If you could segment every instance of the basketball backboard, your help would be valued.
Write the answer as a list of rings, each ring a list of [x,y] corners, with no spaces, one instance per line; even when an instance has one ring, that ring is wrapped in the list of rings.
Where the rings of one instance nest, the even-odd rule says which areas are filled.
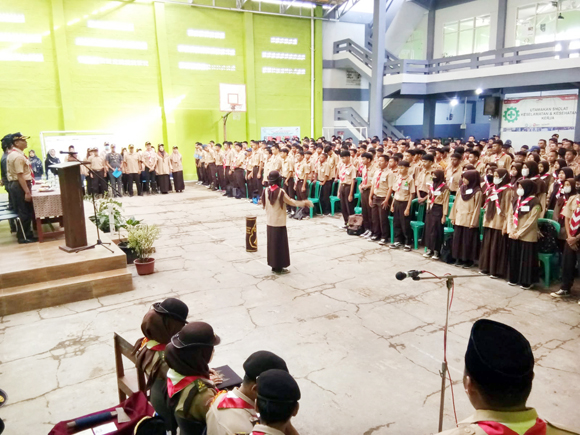
[[[242,85],[228,84],[220,83],[220,111],[225,112],[247,112],[246,101],[246,86]]]

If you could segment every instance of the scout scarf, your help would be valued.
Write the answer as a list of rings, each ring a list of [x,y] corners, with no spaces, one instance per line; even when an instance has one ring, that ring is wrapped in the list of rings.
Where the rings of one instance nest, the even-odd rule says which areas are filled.
[[[519,214],[522,208],[524,207],[534,199],[534,196],[528,196],[527,198],[522,201],[521,202],[521,197],[518,197],[517,202],[516,209],[514,213],[513,220],[514,226],[516,227],[518,226]]]
[[[158,342],[154,340],[151,340],[147,338],[143,338],[141,345],[142,349],[145,345],[149,350],[158,351],[164,351],[166,347],[166,344],[163,344]]]
[[[431,193],[431,205],[433,204],[437,196],[441,193],[442,189],[445,185],[445,182],[441,182],[438,187],[434,189],[433,186],[433,184],[429,184],[429,188]]]
[[[350,165],[346,166],[348,165],[343,164],[340,170],[339,176],[340,180],[341,183],[345,181],[347,169]]]
[[[477,423],[480,428],[488,435],[517,435],[519,433],[502,424],[498,422],[492,421],[484,421]],[[523,435],[546,435],[547,431],[547,427],[546,423],[542,420],[538,418],[533,426],[526,431]]]
[[[378,174],[377,175],[375,185],[375,190],[379,188],[382,175],[383,171],[384,170],[380,170]]]
[[[223,396],[225,394],[226,397],[221,401],[217,407],[219,409],[242,409],[255,410],[255,407],[236,395],[233,391],[223,391],[218,395],[217,395],[214,401],[219,397]]]
[[[503,152],[500,154],[496,154],[494,158],[495,163],[498,163],[500,159],[504,157],[506,154],[507,153]]]
[[[172,369],[169,369],[167,373],[167,388],[168,396],[171,397],[185,388],[197,380],[203,378],[200,376],[184,376]]]
[[[366,186],[366,185],[368,181],[368,169],[366,166],[362,165],[362,169],[361,172],[363,176],[362,184]]]
[[[576,235],[580,226],[580,198],[579,196],[576,200],[576,208],[570,220],[570,228],[572,235]]]
[[[486,199],[484,205],[484,209],[485,207],[487,211],[487,206],[491,199],[494,198],[495,208],[498,214],[501,213],[500,201],[499,194],[503,192],[509,188],[513,188],[511,184],[507,184],[493,190],[491,194]],[[494,212],[490,219],[491,220],[495,214]]]

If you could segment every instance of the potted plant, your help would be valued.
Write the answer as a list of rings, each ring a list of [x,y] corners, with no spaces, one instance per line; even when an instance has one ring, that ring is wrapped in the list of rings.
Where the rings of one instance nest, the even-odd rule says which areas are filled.
[[[134,262],[139,275],[146,275],[154,272],[154,258],[150,257],[154,250],[154,242],[159,238],[160,230],[156,225],[139,224],[128,229],[128,247],[134,250],[137,258]]]
[[[134,264],[134,260],[138,257],[137,256],[134,250],[128,246],[128,240],[126,236],[121,234],[122,229],[128,232],[134,227],[140,224],[142,222],[132,217],[127,219],[123,225],[118,228],[118,235],[116,239],[113,239],[113,242],[126,254],[127,260],[127,264]]]

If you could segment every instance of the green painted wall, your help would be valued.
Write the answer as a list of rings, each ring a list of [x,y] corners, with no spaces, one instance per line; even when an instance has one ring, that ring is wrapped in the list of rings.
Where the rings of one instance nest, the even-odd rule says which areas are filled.
[[[42,35],[42,42],[20,44],[0,41],[0,58],[2,53],[27,54],[43,54],[44,62],[0,60],[0,134],[19,131],[31,135],[30,148],[41,151],[39,135],[40,131],[81,130],[100,130],[117,133],[117,146],[124,147],[133,142],[139,149],[147,141],[179,146],[184,156],[184,169],[188,180],[195,177],[193,150],[195,141],[223,140],[222,114],[219,110],[219,83],[247,84],[249,112],[231,115],[228,121],[228,140],[258,139],[261,127],[300,126],[302,136],[310,134],[310,20],[225,11],[143,1],[131,3],[103,0],[0,0],[0,13],[25,14],[25,23],[0,23],[0,32]],[[147,50],[77,46],[76,38],[98,38],[147,42]],[[108,65],[88,65],[79,62],[79,56],[95,56],[111,59],[128,59],[148,62],[148,66]],[[181,53],[176,49],[179,44],[235,49],[235,56]],[[86,26],[89,19],[133,23],[134,31],[93,29]],[[195,62],[216,65],[235,65],[235,71],[198,71],[179,68],[179,62]],[[189,28],[225,32],[225,39],[196,38],[186,35]],[[306,54],[305,60],[263,59],[262,51]],[[282,74],[263,74],[262,67],[306,69],[304,75]],[[271,36],[298,38],[298,45],[271,44]],[[315,104],[316,135],[320,134],[321,105]],[[315,57],[317,81],[321,84],[322,55]],[[231,7],[235,5],[234,0],[216,0],[216,6]],[[321,39],[321,26],[317,25],[315,40],[318,49]],[[278,12],[279,6],[263,4],[263,10]],[[257,5],[248,0],[245,9],[257,9]],[[303,10],[302,15],[310,15],[310,10]]]

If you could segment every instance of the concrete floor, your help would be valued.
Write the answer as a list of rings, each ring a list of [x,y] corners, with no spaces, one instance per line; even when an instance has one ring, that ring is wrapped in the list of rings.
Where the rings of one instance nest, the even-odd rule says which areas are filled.
[[[157,242],[156,274],[139,278],[133,267],[135,290],[126,293],[4,317],[0,323],[0,387],[9,393],[9,403],[0,409],[7,426],[6,434],[44,434],[56,423],[117,404],[112,343],[113,331],[133,342],[140,337],[140,320],[152,303],[168,296],[181,297],[190,307],[190,319],[209,321],[222,338],[212,366],[229,364],[241,375],[244,358],[258,349],[270,350],[283,357],[300,385],[303,397],[295,425],[302,434],[428,434],[436,432],[439,406],[441,357],[446,294],[443,284],[394,280],[396,271],[420,268],[439,274],[467,271],[424,259],[419,253],[394,252],[340,231],[338,217],[288,222],[293,273],[283,276],[272,275],[265,261],[265,219],[262,209],[245,201],[237,201],[192,184],[184,193],[122,199],[127,214],[162,226],[162,238]],[[536,359],[535,382],[529,405],[537,408],[545,419],[580,428],[580,365],[580,307],[575,300],[555,300],[542,290],[525,291],[485,277],[458,281],[451,314],[448,359],[453,380],[458,419],[466,418],[472,410],[460,383],[467,340],[472,323],[482,317],[506,322],[524,333],[531,342]],[[257,215],[259,224],[259,252],[245,253],[245,216]],[[451,397],[447,388],[444,429],[454,425]]]

